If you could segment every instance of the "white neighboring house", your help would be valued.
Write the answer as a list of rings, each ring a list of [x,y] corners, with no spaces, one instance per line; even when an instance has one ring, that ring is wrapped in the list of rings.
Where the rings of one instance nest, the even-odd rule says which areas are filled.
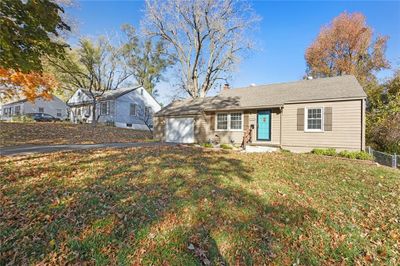
[[[143,87],[129,87],[106,91],[103,95],[98,98],[96,106],[96,118],[98,122],[103,123],[112,124],[118,127],[129,128],[140,130],[149,130],[149,127],[152,128],[153,122],[153,114],[161,109],[160,104],[155,100],[153,96],[146,91]],[[93,104],[92,98],[88,90],[84,89],[78,89],[67,102],[67,104],[70,108],[70,120],[75,123],[90,123],[93,121],[92,102]]]
[[[18,116],[25,115],[31,113],[44,113],[49,114],[57,118],[64,119],[68,118],[68,108],[66,104],[62,100],[57,97],[53,95],[50,100],[41,97],[37,98],[34,102],[29,101],[25,99],[7,103],[1,106],[1,120],[11,120],[13,116]]]

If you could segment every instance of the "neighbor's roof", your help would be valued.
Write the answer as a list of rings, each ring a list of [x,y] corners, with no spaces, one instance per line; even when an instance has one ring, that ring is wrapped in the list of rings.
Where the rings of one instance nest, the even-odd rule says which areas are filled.
[[[99,98],[102,100],[106,100],[115,99],[121,96],[137,89],[141,87],[142,86],[136,86],[124,88],[120,88],[118,89],[105,91],[103,95]],[[91,96],[89,90],[85,89],[81,89],[83,92],[89,96]],[[95,95],[99,95],[102,93],[100,92],[95,91],[94,93]]]
[[[24,99],[17,100],[10,102],[8,102],[2,105],[3,107],[6,106],[18,104],[21,104],[26,102],[29,100],[26,98],[22,98]],[[57,96],[51,95],[51,96],[51,100],[58,97],[55,97]],[[38,97],[41,98],[43,97]]]
[[[198,99],[174,102],[164,108],[155,115],[159,116],[166,115],[183,115],[197,114],[202,111],[221,110],[233,110],[248,109],[264,107],[280,107],[287,103],[332,100],[365,98],[366,94],[354,76],[348,75],[342,76],[298,81],[294,82],[273,84],[247,87],[243,88],[224,90],[217,96]]]

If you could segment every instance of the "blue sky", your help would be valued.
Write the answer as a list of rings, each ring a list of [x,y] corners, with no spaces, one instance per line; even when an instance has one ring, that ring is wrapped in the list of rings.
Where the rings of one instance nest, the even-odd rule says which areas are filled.
[[[387,57],[394,66],[400,67],[400,1],[256,1],[252,1],[253,7],[262,18],[257,30],[254,34],[257,49],[244,59],[230,82],[232,87],[246,86],[252,83],[261,84],[299,80],[304,74],[306,66],[304,58],[304,51],[316,37],[321,27],[329,22],[343,11],[352,12],[361,12],[367,17],[367,24],[373,28],[375,33],[390,36],[387,47]],[[118,32],[122,24],[130,23],[138,27],[143,13],[144,5],[142,1],[106,1],[78,1],[78,7],[69,8],[65,11],[78,23],[78,33],[81,35],[94,37],[112,32]],[[169,101],[171,93],[169,88],[170,84],[164,82],[157,87],[160,92],[160,101],[165,103]],[[377,76],[384,78],[391,74],[391,71],[384,71]]]

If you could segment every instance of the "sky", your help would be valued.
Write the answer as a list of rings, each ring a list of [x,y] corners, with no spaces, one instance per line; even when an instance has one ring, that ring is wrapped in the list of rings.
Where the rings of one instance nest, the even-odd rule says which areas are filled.
[[[251,3],[255,11],[262,19],[252,35],[256,45],[255,50],[245,57],[229,81],[231,88],[247,86],[253,83],[258,85],[263,84],[293,81],[301,79],[305,73],[306,65],[304,58],[305,50],[317,36],[322,26],[327,24],[342,12],[361,12],[366,16],[368,25],[373,28],[375,34],[385,35],[389,36],[386,55],[393,67],[400,67],[400,1],[252,1]],[[93,1],[78,1],[76,6],[67,8],[66,12],[75,22],[77,26],[77,35],[93,37],[106,34],[118,33],[122,24],[130,23],[139,28],[145,4],[141,1],[116,1],[108,0]],[[160,83],[157,87],[159,94],[158,100],[164,104],[169,102],[172,96],[171,83],[167,81]],[[379,72],[378,77],[382,79],[391,76],[392,70]],[[77,39],[71,38],[71,42]]]

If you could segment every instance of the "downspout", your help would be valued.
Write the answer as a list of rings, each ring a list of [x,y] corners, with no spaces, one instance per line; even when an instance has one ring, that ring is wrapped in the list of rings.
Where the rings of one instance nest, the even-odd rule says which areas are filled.
[[[282,150],[282,125],[283,117],[282,119],[283,113],[283,107],[284,106],[280,107],[280,139],[279,146]]]
[[[364,131],[365,123],[365,108],[364,99],[361,99],[361,151],[365,150],[364,139],[365,129]]]

